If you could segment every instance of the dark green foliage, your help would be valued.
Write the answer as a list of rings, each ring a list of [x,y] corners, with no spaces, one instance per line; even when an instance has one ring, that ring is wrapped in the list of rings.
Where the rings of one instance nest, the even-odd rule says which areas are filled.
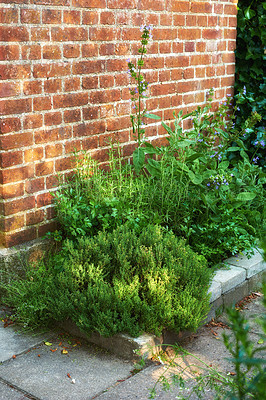
[[[23,323],[32,327],[39,324],[46,325],[54,321],[62,321],[70,318],[83,330],[89,333],[96,331],[105,337],[121,332],[126,332],[134,336],[144,331],[160,335],[163,329],[170,329],[178,332],[182,329],[196,329],[209,310],[209,297],[207,293],[212,271],[207,268],[205,258],[197,255],[171,232],[167,232],[160,227],[150,225],[138,235],[126,224],[109,233],[102,232],[91,238],[85,237],[73,242],[66,240],[60,253],[41,263],[38,268],[29,267],[26,273],[26,280],[15,281],[6,287],[8,294],[5,301],[16,308],[17,316]]]
[[[261,115],[262,119],[251,129],[247,129],[243,138],[245,144],[248,149],[248,153],[251,159],[256,151],[256,161],[262,166],[266,167],[266,135],[265,131],[266,125],[266,69],[265,64],[266,56],[265,52],[266,44],[266,2],[261,0],[239,0],[238,5],[237,28],[236,59],[236,70],[235,97],[237,110],[236,115],[236,126],[243,126],[246,118],[252,112],[256,111]]]

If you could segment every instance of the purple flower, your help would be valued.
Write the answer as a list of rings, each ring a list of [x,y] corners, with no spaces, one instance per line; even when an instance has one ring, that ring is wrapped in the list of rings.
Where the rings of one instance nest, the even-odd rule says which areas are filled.
[[[210,185],[209,181],[207,184],[208,188]]]

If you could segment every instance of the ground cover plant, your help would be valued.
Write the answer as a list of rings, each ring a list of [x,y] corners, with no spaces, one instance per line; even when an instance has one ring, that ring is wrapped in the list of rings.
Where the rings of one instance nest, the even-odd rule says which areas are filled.
[[[25,325],[32,328],[39,325],[48,326],[55,321],[60,322],[69,318],[87,333],[98,332],[105,337],[124,331],[135,337],[144,331],[160,335],[165,328],[178,332],[182,329],[195,330],[209,311],[209,297],[207,293],[212,271],[207,268],[204,257],[196,255],[185,243],[173,234],[156,225],[150,225],[138,235],[126,224],[108,233],[103,231],[92,237],[81,237],[75,242],[66,240],[60,253],[44,259],[38,266],[29,266],[26,270],[26,279],[19,279],[3,287],[8,291],[4,301],[16,309],[16,317]]]

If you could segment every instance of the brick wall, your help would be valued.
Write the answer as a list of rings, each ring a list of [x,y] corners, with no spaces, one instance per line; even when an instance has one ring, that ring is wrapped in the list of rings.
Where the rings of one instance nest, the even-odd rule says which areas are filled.
[[[127,73],[127,58],[137,53],[140,37],[139,27],[143,24],[150,24],[154,26],[152,43],[148,47],[146,78],[150,83],[147,105],[148,110],[159,115],[165,120],[172,120],[173,110],[191,109],[205,101],[207,91],[214,87],[216,102],[223,100],[227,94],[231,94],[234,81],[234,53],[236,33],[236,0],[189,1],[163,0],[0,0],[0,126],[1,168],[0,180],[1,196],[0,211],[1,245],[7,247],[40,237],[54,226],[51,193],[57,184],[56,173],[68,173],[72,168],[72,150],[89,149],[100,162],[106,159],[107,140],[112,137],[118,138],[122,144],[125,157],[130,155],[134,144],[131,136],[129,115],[130,111],[129,77]],[[147,127],[146,135],[160,142],[164,133],[159,123]]]

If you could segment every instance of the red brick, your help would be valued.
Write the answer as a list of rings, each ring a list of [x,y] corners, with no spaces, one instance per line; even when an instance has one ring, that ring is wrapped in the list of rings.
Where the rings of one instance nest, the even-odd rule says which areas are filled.
[[[237,18],[235,17],[230,17],[229,20],[229,27],[237,27]]]
[[[54,158],[59,156],[62,155],[62,150],[63,152],[62,145],[63,144],[57,143],[55,144],[47,145],[45,148],[45,152],[46,158]]]
[[[77,122],[81,120],[81,111],[78,109],[74,109],[76,110],[66,110],[64,113],[64,122],[66,123],[73,122]]]
[[[93,92],[90,95],[90,99],[91,103],[108,103],[121,100],[121,93],[119,89],[107,89],[109,90],[105,90]]]
[[[63,53],[64,57],[69,58],[75,58],[80,56],[80,46],[77,44],[66,44],[68,45],[64,45],[63,49]]]
[[[186,42],[185,45],[185,51],[188,52],[194,52],[195,50],[195,43],[193,42]]]
[[[81,90],[81,79],[78,77],[75,77],[71,78],[65,79],[64,84],[64,91],[66,92],[77,91]]]
[[[6,247],[11,247],[34,239],[37,237],[37,233],[36,228],[31,228],[29,229],[13,233],[9,235],[5,235],[3,239],[3,245]],[[24,2],[29,0],[14,0],[14,2]]]
[[[151,91],[151,95],[154,96],[159,96],[167,94],[172,94],[176,92],[176,82],[171,82],[173,83],[161,83],[156,85],[152,85],[150,89]]]
[[[189,28],[187,29],[179,29],[178,31],[178,35],[179,39],[184,40],[193,40],[200,39],[201,37],[201,30],[197,28]]]
[[[30,73],[31,73],[30,69],[30,65],[0,65],[0,78],[1,80],[12,79],[24,79],[30,77]]]
[[[1,194],[0,192],[1,198],[6,199],[15,198],[23,195],[24,193],[24,184],[22,181],[21,183],[5,185],[1,187]]]
[[[153,35],[154,40],[169,40],[173,41],[174,40],[177,38],[177,29],[172,29],[170,30],[169,28],[161,29],[157,29],[159,28],[155,29],[154,28]]]
[[[61,159],[56,160],[55,163],[55,170],[56,172],[71,169],[74,167],[75,162],[72,156],[70,157],[65,157]]]
[[[200,78],[205,77],[205,68],[199,67],[201,68],[196,68],[195,71],[196,78]]]
[[[97,119],[99,116],[99,107],[94,107],[88,106],[90,107],[83,108],[83,119],[86,120]]]
[[[42,91],[42,82],[37,80],[29,81],[25,81],[24,79],[23,84],[23,92],[25,95],[40,94]]]
[[[114,85],[114,76],[110,75],[102,75],[104,76],[100,76],[99,81],[100,79],[100,87],[102,88],[113,87]]]
[[[38,210],[36,211],[30,212],[26,214],[26,225],[28,226],[37,224],[43,221],[44,219],[44,211],[42,210]]]
[[[72,152],[80,151],[82,148],[82,141],[80,140],[71,140],[71,141],[66,143],[65,146],[65,154],[74,153]]]
[[[185,1],[173,0],[169,0],[167,3],[167,8],[169,11],[176,12],[186,13],[189,12],[189,2]]]
[[[12,152],[7,152],[0,154],[0,164],[2,168],[8,168],[12,166],[18,165],[23,163],[23,155],[22,151],[14,151]]]
[[[125,103],[118,103],[116,106],[116,113],[118,116],[125,115],[129,115],[130,113],[130,104],[127,102],[123,102]]]
[[[74,75],[78,74],[87,74],[101,72],[104,70],[104,62],[100,60],[92,60],[90,61],[82,61],[73,63],[73,73]]]
[[[115,23],[115,16],[114,12],[108,11],[102,11],[100,15],[100,24],[107,25],[114,25]]]
[[[41,127],[43,123],[43,118],[41,114],[29,114],[24,117],[23,124],[24,129],[35,129]]]
[[[194,78],[194,69],[192,68],[186,68],[183,72],[183,79],[190,79]]]
[[[236,36],[237,30],[235,29],[230,28],[232,29],[224,29],[224,38],[227,39],[236,39],[236,38],[237,34]]]
[[[87,29],[79,27],[63,27],[65,28],[57,27],[52,27],[51,30],[51,36],[53,41],[65,42],[66,41],[86,41],[88,38],[88,34]]]
[[[114,104],[105,104],[100,106],[100,118],[102,119],[106,119],[111,118],[115,116],[115,109]]]
[[[235,80],[235,79],[234,75],[230,76],[229,76],[221,79],[221,86],[223,87],[230,86],[234,86]]]
[[[18,95],[20,94],[20,83],[18,82],[1,82],[0,80],[0,98],[17,96]]]
[[[106,8],[106,0],[90,0],[88,3],[88,0],[72,0],[72,7],[76,7],[91,8],[98,8],[102,9]]]
[[[31,41],[37,42],[48,41],[50,40],[49,28],[43,27],[35,27],[31,28]]]
[[[42,20],[43,24],[60,24],[62,19],[61,11],[59,10],[49,9],[47,10],[43,10],[42,13]]]
[[[61,57],[61,49],[59,46],[55,45],[47,45],[43,47],[43,58],[46,59],[60,59]]]
[[[0,136],[0,147],[2,150],[6,150],[10,149],[19,148],[32,145],[33,141],[33,137],[32,133],[27,133],[23,132],[23,133],[14,134],[12,135]]]
[[[59,79],[49,79],[44,82],[44,92],[47,93],[56,93],[61,91],[62,87],[62,81]]]
[[[136,27],[132,28],[124,27],[122,30],[122,40],[139,40],[140,36],[140,32],[139,28]],[[139,43],[138,46],[139,48]]]
[[[125,11],[116,11],[117,24],[122,25],[127,25],[128,23],[128,13]],[[136,14],[132,13],[134,14],[131,14],[131,20],[133,25],[138,25],[140,26],[144,24],[144,16],[138,13],[136,18]]]
[[[99,120],[101,121],[94,121],[86,123],[83,123],[79,125],[75,125],[73,128],[73,131],[74,137],[89,136],[105,132],[105,121]]]
[[[71,72],[71,66],[68,64],[63,63],[57,64],[52,63],[54,64],[37,64],[33,66],[33,76],[36,78],[46,78],[64,76],[69,75]]]
[[[14,24],[18,22],[18,10],[14,8],[0,8],[0,24]]]
[[[5,215],[9,215],[18,213],[19,212],[34,208],[35,204],[35,199],[33,195],[32,197],[28,197],[20,199],[13,200],[4,204],[4,209]]]
[[[208,20],[207,16],[198,15],[197,18],[197,26],[202,27],[207,27],[208,25]]]
[[[235,61],[235,54],[233,53],[226,53],[222,54],[222,57],[223,63],[234,63]]]
[[[160,17],[160,25],[163,26],[171,26],[172,24],[173,19],[171,14],[161,14]]]
[[[49,112],[51,113],[46,113],[44,116],[44,124],[45,126],[60,125],[62,122],[62,116],[60,112]]]
[[[29,40],[29,33],[26,27],[21,27],[1,26],[0,27],[0,33],[1,41],[6,42],[24,42]]]
[[[58,222],[57,221],[53,221],[53,222],[43,224],[38,227],[38,237],[42,237],[44,235],[49,232],[52,232],[59,228],[58,226]]]
[[[59,183],[58,182],[58,177],[56,176],[50,176],[46,177],[46,188],[48,189],[52,188],[57,187]],[[51,208],[47,209],[47,219],[52,218],[49,215],[49,214],[48,210],[52,210],[50,209]]]
[[[191,91],[198,90],[199,88],[199,82],[195,81],[189,81],[185,82],[178,82],[177,86],[178,90],[177,88],[178,93],[182,93]]]
[[[54,164],[53,161],[47,161],[43,162],[40,163],[36,164],[35,165],[35,172],[36,176],[38,176],[51,175],[53,172],[53,168]]]
[[[202,38],[205,39],[214,40],[222,37],[222,31],[219,29],[204,29],[202,33]]]
[[[130,45],[126,43],[119,43],[115,45],[115,54],[120,55],[128,55],[130,51]]]
[[[174,14],[173,17],[173,26],[183,26],[181,27],[185,26],[185,17],[184,15]]]
[[[190,64],[193,65],[209,65],[211,62],[211,55],[203,54],[199,54],[201,55],[192,55],[190,60]]]
[[[97,25],[98,23],[99,16],[98,12],[94,11],[83,11],[83,14],[82,23],[86,25]]]
[[[169,53],[173,52],[171,50],[172,43],[168,42],[161,42],[159,46],[159,52],[163,54],[165,53]]]
[[[19,58],[19,46],[17,45],[0,45],[0,61],[9,60],[18,60]]]
[[[98,45],[95,43],[90,43],[88,44],[82,44],[82,57],[84,58],[89,57],[93,57],[98,55]]]
[[[237,15],[237,4],[232,4],[228,5],[224,5],[224,14],[227,15],[225,14],[230,15]]]
[[[131,125],[130,119],[127,117],[121,117],[117,118],[111,118],[107,119],[107,131],[113,131],[125,129],[130,127]]]
[[[93,149],[94,150],[98,148],[98,137],[94,136],[92,137],[88,137],[84,140],[82,142],[83,150],[89,150]]]
[[[36,202],[37,200],[37,208],[43,207],[48,205],[52,203],[52,201],[53,197],[52,197],[51,193],[45,193],[37,195]]]
[[[22,48],[22,59],[31,60],[41,59],[41,46],[37,45],[23,45]]]
[[[31,176],[33,172],[32,169],[27,166],[16,168],[2,170],[1,172],[0,179],[0,183],[2,184],[13,183],[21,181],[23,181]]]
[[[100,55],[113,55],[115,51],[115,44],[113,43],[105,43],[100,45],[99,50]]]
[[[75,93],[60,95],[55,95],[54,98],[53,105],[54,103],[54,108],[59,108],[72,107],[84,105],[88,103],[88,93],[84,93],[83,92],[79,93]]]
[[[56,140],[61,140],[66,139],[71,137],[71,127],[67,126],[62,127],[50,129],[46,129],[38,131],[35,132],[35,143],[39,144],[44,143],[52,142]]]
[[[0,103],[0,115],[18,114],[30,112],[32,109],[32,103],[31,99],[26,98],[28,99],[5,100],[1,100]]]
[[[196,13],[211,13],[212,11],[212,4],[208,2],[192,2],[191,5],[191,12]]]
[[[122,60],[114,59],[112,60],[107,60],[106,65],[106,71],[109,72],[117,71],[126,70],[127,68],[127,62],[126,60]]]
[[[0,229],[4,232],[8,232],[22,228],[24,225],[24,215],[16,215],[16,216],[8,218],[6,218],[2,220],[0,220]]]
[[[175,57],[167,57],[166,60],[166,67],[169,68],[186,67],[189,65],[189,57],[187,56],[177,56]]]
[[[107,0],[107,7],[110,9],[133,9],[137,8],[137,1],[135,0]],[[105,8],[105,5],[104,7],[101,8]]]
[[[24,151],[24,159],[26,163],[35,162],[35,161],[39,161],[43,158],[44,152],[42,147],[38,147],[34,148],[28,149]]]
[[[63,22],[67,24],[71,24],[75,25],[80,24],[81,20],[81,13],[80,11],[72,10],[65,10],[63,14]]]
[[[90,40],[101,41],[106,41],[117,40],[119,35],[119,31],[117,28],[101,27],[91,27],[90,30]]]
[[[159,24],[159,14],[151,13],[147,13],[146,15],[147,15],[146,19],[147,21],[148,26],[149,24],[153,26],[158,26]]]
[[[52,106],[51,102],[51,98],[48,96],[44,96],[40,97],[37,97],[33,99],[33,110],[35,111],[50,110]]]
[[[60,6],[60,5],[63,6],[70,6],[70,0],[33,0],[34,3],[37,4],[51,5]]]
[[[39,24],[40,22],[40,11],[39,11],[35,9],[21,9],[20,12],[21,23],[28,24]]]
[[[1,119],[0,122],[0,133],[3,134],[18,131],[21,129],[21,120],[18,118],[7,118],[5,119]]]
[[[26,181],[25,184],[25,189],[27,193],[36,193],[42,190],[44,190],[44,178],[34,178],[36,179],[31,179]]]
[[[146,68],[150,68],[155,69],[160,68],[164,68],[164,60],[161,56],[161,58],[157,57],[151,57],[147,59],[145,65]]]

